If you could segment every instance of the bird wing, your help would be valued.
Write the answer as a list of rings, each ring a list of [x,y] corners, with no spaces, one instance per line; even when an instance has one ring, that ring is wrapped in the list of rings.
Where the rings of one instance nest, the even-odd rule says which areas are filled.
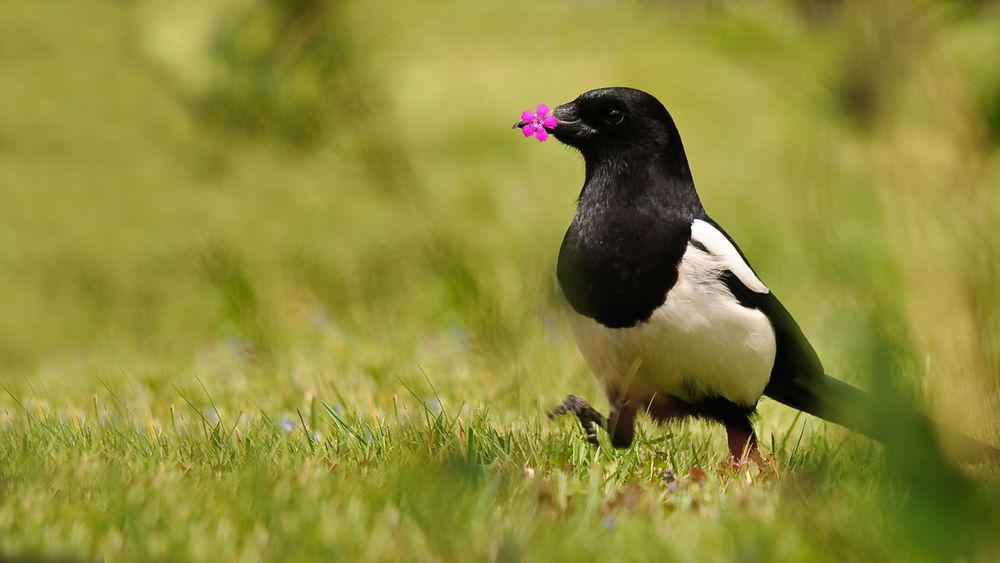
[[[859,426],[850,410],[852,405],[857,405],[868,398],[866,393],[825,374],[820,359],[793,317],[776,296],[760,282],[742,251],[723,228],[707,217],[701,231],[711,233],[705,236],[723,236],[731,249],[727,262],[732,266],[719,277],[743,306],[761,311],[768,319],[775,333],[776,351],[770,379],[764,390],[765,395],[786,405],[873,436],[873,429]],[[720,245],[716,245],[717,250],[726,250]]]
[[[818,356],[792,316],[776,296],[761,282],[743,252],[725,230],[707,216],[704,220],[695,220],[692,227],[692,240],[704,245],[709,251],[724,257],[727,268],[720,276],[721,280],[743,306],[760,310],[769,320],[775,333],[776,345],[776,355],[770,381],[764,394],[780,393],[781,386],[799,377],[813,378],[824,374],[823,368]]]

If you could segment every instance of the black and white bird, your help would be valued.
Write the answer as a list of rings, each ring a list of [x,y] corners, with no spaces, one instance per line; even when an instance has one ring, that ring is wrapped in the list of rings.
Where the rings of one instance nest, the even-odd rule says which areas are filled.
[[[752,417],[762,395],[880,439],[880,429],[853,419],[849,405],[870,401],[864,392],[826,375],[817,355],[790,314],[758,276],[734,241],[706,212],[698,196],[678,130],[666,108],[653,96],[637,89],[618,87],[592,90],[553,110],[559,122],[552,132],[559,141],[580,150],[585,160],[585,179],[574,218],[565,235],[558,257],[557,278],[570,309],[571,327],[586,363],[609,395],[610,413],[606,419],[581,399],[571,395],[552,414],[571,412],[579,418],[590,442],[597,443],[597,427],[606,428],[615,447],[622,448],[632,445],[636,415],[646,411],[656,422],[692,416],[718,421],[726,427],[730,452],[736,459],[758,455]]]

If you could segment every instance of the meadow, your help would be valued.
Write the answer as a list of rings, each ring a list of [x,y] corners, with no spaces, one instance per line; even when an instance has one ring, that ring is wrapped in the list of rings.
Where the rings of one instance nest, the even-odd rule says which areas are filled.
[[[702,199],[797,319],[824,361],[828,374],[921,408],[943,424],[1000,446],[1000,3],[987,1],[535,2],[260,0],[6,1],[0,4],[0,560],[282,561],[996,561],[1000,556],[1000,462],[959,461],[922,428],[898,427],[890,411],[867,414],[899,432],[898,446],[890,449],[764,399],[756,429],[777,470],[719,468],[727,450],[722,428],[696,421],[659,427],[644,421],[632,449],[588,446],[574,420],[548,420],[546,411],[571,392],[608,408],[569,333],[555,276],[555,258],[584,176],[581,157],[556,142],[528,141],[509,128],[522,110],[543,101],[554,107],[593,87],[630,84],[658,95],[678,123]]]

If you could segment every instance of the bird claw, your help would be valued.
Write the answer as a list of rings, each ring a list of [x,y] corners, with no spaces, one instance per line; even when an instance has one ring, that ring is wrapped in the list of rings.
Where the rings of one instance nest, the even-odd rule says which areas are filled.
[[[564,414],[570,413],[574,415],[580,423],[586,435],[586,440],[593,445],[599,445],[597,427],[606,428],[607,424],[605,417],[587,403],[587,401],[573,395],[568,395],[559,405],[549,411],[547,414],[550,419]]]
[[[738,458],[731,455],[719,464],[719,476],[731,476],[743,474],[745,471],[749,475],[753,467],[757,467],[757,473],[751,477],[754,481],[760,481],[781,480],[781,474],[777,466],[777,462],[772,454],[762,455],[758,450],[754,449],[746,456]]]

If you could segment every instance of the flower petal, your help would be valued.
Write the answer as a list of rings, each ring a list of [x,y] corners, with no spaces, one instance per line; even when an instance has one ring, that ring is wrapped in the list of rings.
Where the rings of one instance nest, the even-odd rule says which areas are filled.
[[[521,115],[521,120],[529,122],[533,120],[534,118],[534,114],[529,110],[524,110]]]
[[[555,128],[558,124],[558,119],[553,116],[548,116],[543,120],[542,125],[547,129],[551,129]]]
[[[543,104],[539,104],[536,110],[536,114],[540,117],[544,117],[549,113],[549,109],[547,105]]]
[[[534,125],[530,124],[529,125],[525,125],[522,129],[522,133],[523,133],[525,137],[530,137],[535,134],[536,128]]]
[[[536,138],[537,138],[539,142],[541,142],[545,141],[548,137],[548,132],[543,128],[539,128],[536,132]]]

